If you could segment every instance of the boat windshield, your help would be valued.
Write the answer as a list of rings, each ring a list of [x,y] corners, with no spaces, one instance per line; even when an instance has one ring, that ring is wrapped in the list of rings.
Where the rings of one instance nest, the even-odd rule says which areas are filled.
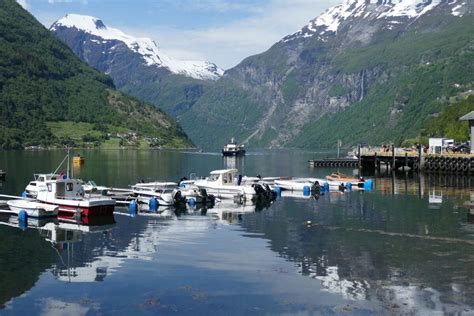
[[[216,181],[218,180],[220,175],[218,174],[212,174],[208,177],[208,181]]]
[[[87,183],[90,185],[94,187],[95,187],[98,185],[94,182],[96,181],[91,180]]]

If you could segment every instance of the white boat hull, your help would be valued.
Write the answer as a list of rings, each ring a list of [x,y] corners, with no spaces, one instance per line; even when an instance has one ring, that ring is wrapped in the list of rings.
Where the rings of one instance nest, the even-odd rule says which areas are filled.
[[[251,200],[257,197],[257,195],[254,189],[250,187],[235,186],[221,187],[215,187],[203,184],[197,182],[196,185],[201,189],[206,189],[207,194],[211,194],[220,199],[234,199],[237,197],[241,197],[246,200]]]
[[[281,189],[293,191],[304,191],[304,188],[307,187],[312,188],[312,187],[315,183],[315,181],[313,181],[306,179],[294,179],[292,180],[275,180],[275,185],[280,187]]]
[[[58,206],[48,204],[40,203],[34,201],[18,200],[12,200],[7,202],[8,205],[11,211],[17,214],[22,210],[26,211],[29,217],[38,217],[36,218],[45,217],[53,217],[58,215]]]

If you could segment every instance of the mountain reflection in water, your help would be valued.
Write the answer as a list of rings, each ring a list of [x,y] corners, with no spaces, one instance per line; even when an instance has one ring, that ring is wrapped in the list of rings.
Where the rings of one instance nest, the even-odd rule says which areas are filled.
[[[111,220],[90,224],[56,221],[31,222],[23,232],[14,217],[0,217],[0,235],[5,242],[1,244],[0,273],[2,284],[1,296],[2,314],[40,314],[61,310],[73,314],[102,313],[160,313],[205,314],[290,313],[325,314],[338,313],[373,314],[399,313],[418,314],[474,312],[474,211],[463,205],[467,201],[474,201],[470,177],[429,174],[421,177],[403,172],[395,177],[381,175],[376,178],[374,190],[370,192],[330,192],[316,198],[285,192],[276,202],[251,205],[220,203],[213,208],[189,207],[161,209],[160,214],[140,213],[135,217],[119,207]],[[286,156],[277,161],[274,171],[266,162],[268,155],[250,156],[234,161],[222,160],[222,164],[249,169],[244,173],[252,175],[261,167],[267,175],[277,175],[282,165],[293,166],[292,160]],[[204,164],[209,158],[193,154],[191,161],[185,154],[172,153],[167,168],[177,160]],[[293,171],[295,175],[324,176],[329,170],[311,170],[301,168]],[[168,180],[176,178],[177,172],[170,172]],[[140,163],[141,159],[133,159],[132,167]],[[208,163],[201,174],[206,174],[210,168]],[[96,181],[107,186],[107,180]],[[159,159],[168,157],[160,152]],[[141,177],[134,172],[130,177]]]

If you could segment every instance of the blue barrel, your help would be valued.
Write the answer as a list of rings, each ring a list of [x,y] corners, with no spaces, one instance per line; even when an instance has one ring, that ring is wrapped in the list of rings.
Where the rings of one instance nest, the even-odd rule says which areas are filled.
[[[352,183],[351,182],[347,182],[346,185],[346,189],[349,191],[353,190],[352,189]]]
[[[368,191],[372,190],[373,184],[372,180],[366,180],[364,183],[364,189],[366,190],[370,190]]]
[[[150,197],[149,204],[149,210],[152,212],[156,212],[158,210],[159,204],[158,200],[154,197],[152,197],[151,199]]]
[[[187,200],[188,205],[192,207],[196,205],[197,202],[195,198],[192,197]]]
[[[273,189],[273,190],[278,198],[279,197],[281,196],[281,187],[277,186],[276,185]]]
[[[304,186],[303,189],[303,195],[305,196],[309,196],[311,193],[311,187],[309,186]]]
[[[28,192],[24,191],[21,193],[21,197],[26,198],[27,198],[27,193]]]
[[[138,205],[136,201],[134,200],[133,200],[129,203],[128,208],[130,215],[135,216],[138,212]]]

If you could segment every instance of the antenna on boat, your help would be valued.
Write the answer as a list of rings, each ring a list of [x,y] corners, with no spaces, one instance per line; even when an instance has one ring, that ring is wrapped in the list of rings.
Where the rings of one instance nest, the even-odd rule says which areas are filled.
[[[67,151],[67,171],[66,175],[68,179],[69,178],[70,168],[70,148],[68,144]]]

